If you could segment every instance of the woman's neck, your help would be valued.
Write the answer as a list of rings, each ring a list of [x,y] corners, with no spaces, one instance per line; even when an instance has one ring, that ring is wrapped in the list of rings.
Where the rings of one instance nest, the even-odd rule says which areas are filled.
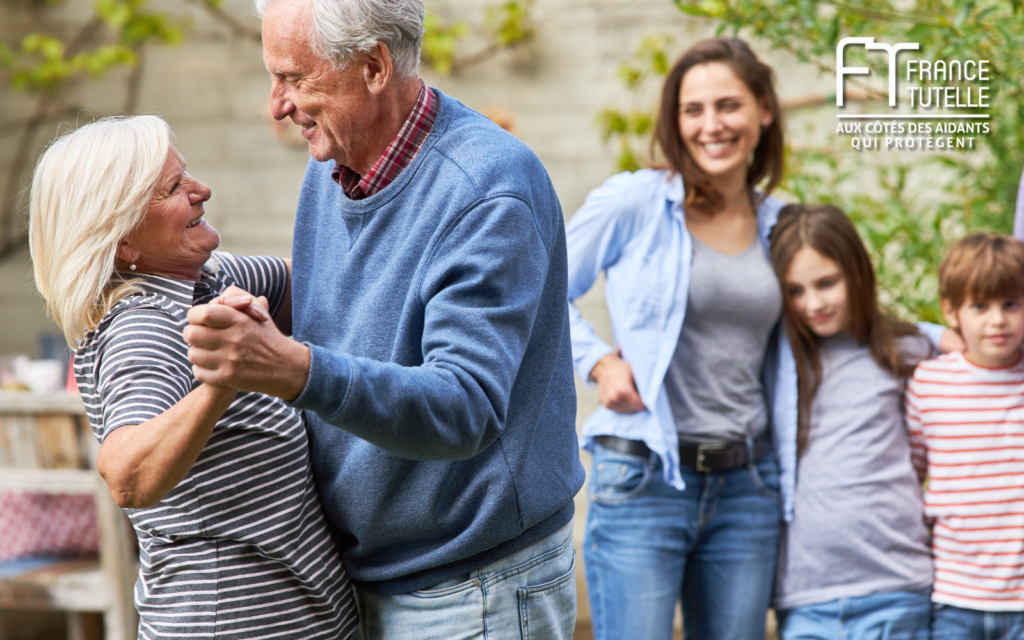
[[[746,182],[746,173],[729,176],[724,176],[719,180],[713,181],[712,187],[723,196],[723,207],[717,215],[725,214],[725,216],[739,214],[748,215],[753,213],[753,208],[751,203],[750,190]]]

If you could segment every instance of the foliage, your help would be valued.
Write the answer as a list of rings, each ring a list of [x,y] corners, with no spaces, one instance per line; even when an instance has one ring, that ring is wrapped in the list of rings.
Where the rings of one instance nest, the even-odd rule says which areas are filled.
[[[11,42],[0,42],[0,74],[11,89],[36,97],[36,108],[23,119],[0,123],[0,132],[20,135],[8,173],[0,207],[0,259],[25,242],[24,226],[18,219],[18,195],[21,191],[23,174],[31,165],[35,135],[45,123],[79,111],[85,107],[71,101],[69,90],[78,79],[96,79],[116,68],[131,68],[124,111],[133,112],[138,92],[141,54],[145,44],[177,44],[183,41],[190,20],[169,13],[149,10],[147,0],[95,0],[92,14],[68,39],[46,32],[39,27],[40,18],[46,17],[49,6],[61,4],[62,0],[48,0],[27,5],[24,10],[30,18],[27,33],[23,32]],[[219,0],[191,0],[211,12],[219,11]]]
[[[975,152],[920,154],[912,162],[877,151],[859,153],[851,149],[846,138],[833,137],[829,143],[787,152],[787,173],[782,188],[801,202],[830,202],[843,208],[855,221],[877,263],[882,300],[896,313],[910,319],[941,320],[937,299],[936,269],[950,241],[975,229],[1009,233],[1024,149],[1024,34],[1024,4],[1018,0],[846,0],[672,0],[681,11],[716,23],[719,34],[734,35],[784,51],[833,78],[836,45],[843,36],[872,36],[883,42],[920,42],[916,58],[931,59],[990,60],[990,134],[975,136]],[[627,124],[636,107],[629,110],[607,109],[598,118],[602,138],[620,143],[619,168],[633,168],[645,134]],[[623,72],[624,83],[636,93],[644,82],[660,77],[650,60],[654,49],[660,57],[666,50],[643,42],[630,64],[638,72]],[[815,119],[802,110],[787,113],[791,141],[802,125]],[[847,48],[847,66],[867,63],[863,47]],[[817,108],[834,109],[834,96],[828,95]],[[847,79],[848,87],[857,84],[855,77]]]
[[[435,13],[428,13],[425,20],[424,27],[425,33],[421,50],[421,58],[425,64],[431,67],[440,74],[447,75],[451,73],[455,59],[458,42],[470,33],[470,26],[464,21],[458,20],[446,26]]]
[[[485,28],[494,40],[503,47],[509,47],[531,41],[536,36],[536,28],[531,19],[530,11],[532,6],[532,0],[507,0],[498,5],[485,7]]]
[[[674,38],[667,34],[656,34],[643,38],[633,56],[619,64],[618,75],[633,98],[633,105],[625,110],[614,107],[607,107],[598,113],[597,124],[603,142],[607,143],[614,140],[618,147],[618,154],[616,163],[618,171],[634,171],[641,168],[644,153],[640,148],[653,131],[655,118],[652,110],[642,104],[645,85],[652,81],[658,82],[669,70],[668,47],[673,44]]]
[[[473,29],[466,21],[459,20],[446,24],[438,15],[428,11],[421,53],[422,60],[425,65],[441,75],[448,75],[461,69],[484,61],[503,51],[531,42],[536,37],[536,27],[531,14],[533,0],[506,0],[498,4],[485,6],[482,26]],[[459,55],[460,44],[467,38],[475,35],[487,43],[473,54]]]
[[[9,84],[13,90],[55,93],[61,90],[67,82],[83,72],[94,78],[100,77],[110,69],[123,66],[134,66],[137,62],[137,48],[147,41],[174,44],[183,40],[184,22],[164,13],[145,11],[146,0],[99,0],[95,5],[96,16],[114,30],[113,42],[105,43],[80,52],[69,52],[67,43],[56,36],[39,32],[28,33],[22,38],[19,46],[13,48],[5,44],[0,45],[0,64],[10,70]]]

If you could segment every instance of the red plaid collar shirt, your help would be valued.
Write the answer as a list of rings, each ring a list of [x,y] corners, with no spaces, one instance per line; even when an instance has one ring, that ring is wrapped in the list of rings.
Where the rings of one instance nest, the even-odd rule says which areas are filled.
[[[399,132],[370,170],[362,176],[346,166],[336,164],[331,176],[342,188],[348,198],[358,200],[369,197],[381,191],[397,177],[400,172],[410,164],[426,139],[436,118],[439,102],[432,92],[421,80],[421,90],[415,106]]]

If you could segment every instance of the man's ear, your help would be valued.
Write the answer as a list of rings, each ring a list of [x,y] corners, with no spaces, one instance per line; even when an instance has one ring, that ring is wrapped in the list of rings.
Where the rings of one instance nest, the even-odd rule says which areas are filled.
[[[959,332],[959,323],[957,311],[948,299],[941,299],[940,304],[942,312],[947,324],[950,328]]]
[[[380,95],[387,87],[393,77],[393,67],[390,52],[386,43],[380,41],[372,50],[360,54],[363,73],[363,78],[369,92],[375,95]]]

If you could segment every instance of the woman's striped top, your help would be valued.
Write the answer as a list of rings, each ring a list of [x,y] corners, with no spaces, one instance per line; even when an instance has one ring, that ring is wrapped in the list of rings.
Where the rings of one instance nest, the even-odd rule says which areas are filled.
[[[927,474],[928,484],[925,496],[925,515],[934,521],[932,544],[935,568],[933,601],[965,608],[988,611],[1024,611],[1024,358],[1006,369],[987,369],[972,364],[958,351],[919,365],[907,389],[906,404],[914,464],[922,478]]]
[[[311,474],[303,415],[275,397],[242,391],[231,404],[187,476],[153,508],[126,509],[139,537],[141,568],[134,596],[140,615],[139,638],[295,639],[346,638],[354,631],[356,617],[350,584],[327,526]],[[198,283],[151,275],[139,276],[142,292],[120,301],[104,318],[74,357],[75,373],[94,433],[101,440],[117,427],[142,423],[171,408],[196,386],[182,336],[188,310],[195,304],[207,303],[231,283],[270,300],[272,314],[280,305],[289,284],[286,264],[278,258],[233,256],[218,252]]]

